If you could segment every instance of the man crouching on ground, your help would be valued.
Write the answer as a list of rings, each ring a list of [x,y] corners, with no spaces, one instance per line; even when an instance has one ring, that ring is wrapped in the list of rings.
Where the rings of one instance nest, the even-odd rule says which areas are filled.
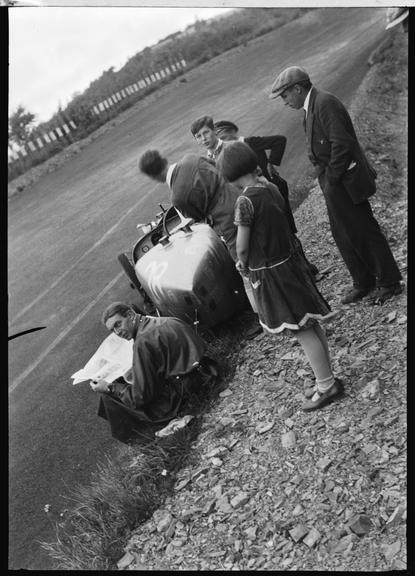
[[[122,441],[126,440],[143,422],[157,424],[167,422],[176,416],[181,406],[184,395],[191,385],[203,384],[206,380],[217,376],[215,362],[205,356],[205,344],[189,325],[177,318],[169,317],[151,317],[136,313],[132,307],[122,302],[114,302],[105,309],[101,320],[107,329],[127,340],[134,339],[133,350],[132,377],[130,383],[121,378],[111,384],[104,380],[90,382],[91,389],[101,393],[98,415],[108,420],[114,437]]]

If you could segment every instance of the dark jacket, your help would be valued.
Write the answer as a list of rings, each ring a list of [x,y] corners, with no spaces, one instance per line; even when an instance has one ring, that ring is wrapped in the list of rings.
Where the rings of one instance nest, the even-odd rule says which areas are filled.
[[[172,193],[171,200],[173,205],[186,217],[192,218],[197,221],[207,221],[219,236],[224,240],[233,259],[236,260],[236,234],[237,230],[233,222],[234,206],[239,193],[236,187],[224,180],[216,168],[209,159],[193,154],[187,154],[177,163],[172,175],[171,184]]]
[[[377,174],[368,161],[359,143],[350,117],[346,109],[340,100],[329,92],[317,90],[314,86],[311,90],[307,117],[305,125],[307,144],[307,150],[310,161],[316,166],[318,175],[324,175],[328,183],[332,185],[341,184],[345,187],[353,202],[357,204],[367,199],[375,193],[376,189],[375,179]],[[349,165],[353,162],[357,164],[348,170]]]
[[[263,176],[269,181],[276,185],[283,197],[285,201],[286,214],[289,221],[291,231],[295,234],[297,230],[294,219],[289,200],[288,182],[280,176],[278,172],[274,170],[271,175],[268,170],[268,163],[279,166],[286,148],[287,137],[280,135],[274,136],[254,136],[243,138],[244,142],[249,145],[256,154],[258,159],[258,164],[261,169]],[[269,156],[266,154],[269,150]]]
[[[285,136],[279,135],[267,136],[262,137],[258,136],[253,136],[244,138],[244,142],[249,145],[256,154],[258,159],[258,164],[261,169],[263,174],[270,182],[272,178],[268,171],[267,163],[270,163],[279,166],[285,151],[287,139]],[[266,151],[269,151],[269,155],[267,155]]]
[[[101,393],[97,414],[110,422],[112,436],[122,441],[128,438],[134,429],[138,431],[143,423],[164,423],[176,416],[183,399],[183,386],[187,376],[194,373],[205,352],[205,344],[189,325],[177,318],[169,317],[152,317],[140,315],[133,348],[132,383],[126,383],[122,378],[112,384],[112,394]]]

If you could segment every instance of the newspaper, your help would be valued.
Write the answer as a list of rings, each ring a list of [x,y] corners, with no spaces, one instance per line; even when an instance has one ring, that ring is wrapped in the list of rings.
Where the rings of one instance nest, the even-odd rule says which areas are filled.
[[[71,376],[74,385],[87,380],[95,380],[104,379],[110,383],[122,375],[129,383],[131,380],[132,370],[133,344],[134,340],[124,340],[112,332],[101,344],[97,350],[83,368],[75,373]]]

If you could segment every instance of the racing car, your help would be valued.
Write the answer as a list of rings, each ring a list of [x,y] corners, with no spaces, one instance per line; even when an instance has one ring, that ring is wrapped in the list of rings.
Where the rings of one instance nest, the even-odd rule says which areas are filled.
[[[137,225],[139,236],[131,251],[119,254],[118,259],[129,279],[131,287],[136,290],[137,307],[145,314],[178,317],[192,324],[201,324],[210,327],[225,321],[239,311],[247,307],[248,303],[241,278],[224,243],[209,225],[184,218],[172,205],[167,210],[160,204],[161,211],[151,223]]]

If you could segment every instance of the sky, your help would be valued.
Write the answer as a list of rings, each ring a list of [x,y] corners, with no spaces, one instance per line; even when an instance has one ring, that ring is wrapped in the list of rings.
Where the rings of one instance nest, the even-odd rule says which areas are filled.
[[[9,114],[20,104],[36,115],[36,123],[48,120],[57,110],[59,106],[65,107],[75,93],[83,91],[110,66],[119,69],[131,56],[176,31],[183,30],[197,19],[205,19],[225,13],[234,7],[283,6],[321,6],[362,5],[389,6],[391,1],[381,0],[344,2],[337,0],[319,1],[291,0],[287,2],[279,0],[204,0],[204,8],[195,7],[196,3],[185,0],[78,0],[27,0],[42,7],[17,6],[9,9]],[[404,5],[415,5],[415,0],[409,0]],[[25,0],[13,0],[23,4]]]
[[[20,104],[35,114],[37,123],[48,120],[56,111],[60,103],[64,107],[75,92],[81,92],[105,70],[113,66],[117,70],[133,55],[172,33],[185,28],[194,22],[228,12],[230,8],[173,7],[168,8],[103,6],[93,7],[84,5],[79,7],[67,6],[18,7],[9,9],[9,114],[13,113]]]

